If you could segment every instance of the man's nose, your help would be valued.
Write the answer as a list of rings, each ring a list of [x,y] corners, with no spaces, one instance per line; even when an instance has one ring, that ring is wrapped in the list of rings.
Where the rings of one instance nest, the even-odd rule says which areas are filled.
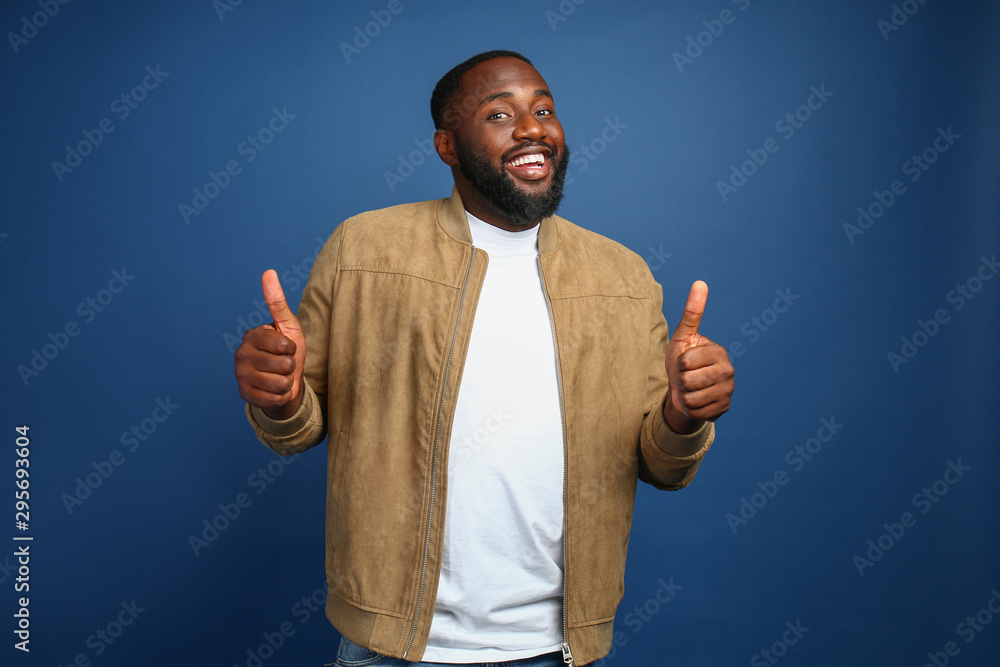
[[[513,137],[517,140],[523,140],[538,141],[547,136],[548,132],[544,125],[532,114],[525,114],[520,116],[515,125]]]

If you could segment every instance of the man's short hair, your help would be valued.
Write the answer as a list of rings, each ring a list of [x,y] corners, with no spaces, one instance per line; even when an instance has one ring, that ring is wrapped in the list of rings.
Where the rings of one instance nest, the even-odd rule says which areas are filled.
[[[454,67],[442,77],[436,85],[431,97],[430,107],[435,129],[444,129],[444,118],[446,107],[450,104],[452,99],[461,88],[461,79],[463,74],[480,63],[492,59],[502,57],[511,57],[519,59],[532,66],[531,61],[519,53],[507,50],[491,50],[474,56]]]

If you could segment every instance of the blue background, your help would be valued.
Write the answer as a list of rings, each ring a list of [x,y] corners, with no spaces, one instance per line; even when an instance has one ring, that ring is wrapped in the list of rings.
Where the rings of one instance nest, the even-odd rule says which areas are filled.
[[[402,2],[396,15],[381,1],[351,3],[245,1],[224,11],[211,2],[68,3],[46,18],[37,0],[2,3],[3,143],[0,254],[4,287],[2,512],[14,537],[15,425],[30,425],[30,655],[13,649],[15,541],[0,550],[5,665],[69,665],[81,654],[94,665],[252,665],[266,633],[295,630],[263,664],[316,665],[333,662],[338,637],[321,612],[307,615],[300,599],[323,594],[324,446],[284,461],[257,443],[244,417],[233,374],[233,350],[245,324],[259,324],[260,273],[275,267],[294,307],[316,248],[340,220],[363,210],[449,195],[450,171],[419,148],[432,133],[427,100],[438,77],[480,50],[509,47],[531,57],[552,89],[574,158],[561,215],[621,242],[647,258],[664,289],[667,320],[677,321],[691,281],[704,278],[712,289],[701,333],[732,349],[738,388],[711,452],[692,487],[674,495],[639,487],[626,584],[610,665],[922,665],[955,641],[949,665],[994,665],[1000,650],[1000,618],[980,613],[981,632],[958,626],[985,607],[1000,583],[997,346],[1000,286],[987,262],[998,253],[1000,5],[908,0],[890,32],[891,2],[625,1]],[[187,221],[180,211],[232,159],[240,171]],[[862,234],[845,231],[896,179],[905,189]],[[250,162],[239,145],[271,122],[275,110],[294,116]],[[106,119],[115,127],[68,172],[52,167]],[[957,137],[914,182],[903,166],[950,129]],[[802,466],[785,456],[817,435],[823,418],[843,426]],[[132,602],[143,611],[109,645],[96,637]],[[950,462],[969,468],[930,503],[913,497],[943,478]],[[145,78],[150,87],[125,118],[119,101]],[[203,520],[228,526],[199,549],[188,539],[205,531]],[[760,166],[742,164],[770,138],[780,147]],[[734,164],[750,174],[735,192],[719,193]],[[250,502],[232,521],[217,518],[242,492]],[[888,353],[903,354],[903,337],[921,344],[905,363],[891,364]],[[144,421],[148,432],[132,452],[121,438]],[[804,120],[791,136],[775,124],[796,110]],[[880,540],[891,547],[868,567],[857,563]],[[933,336],[914,336],[938,310],[946,311]],[[177,405],[162,423],[151,421],[158,399]],[[832,94],[815,109],[802,110],[814,87]],[[914,519],[899,538],[885,535],[906,511]],[[115,270],[133,276],[117,294],[107,290]],[[796,297],[782,314],[772,310],[778,289]],[[956,286],[978,290],[957,309]],[[365,26],[375,36],[344,52]],[[785,623],[809,629],[796,638]]]

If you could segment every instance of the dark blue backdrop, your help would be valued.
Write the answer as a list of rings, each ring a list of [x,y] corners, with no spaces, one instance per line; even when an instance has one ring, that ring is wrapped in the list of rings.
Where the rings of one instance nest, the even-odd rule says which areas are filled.
[[[260,272],[275,267],[294,306],[318,246],[340,220],[362,210],[449,195],[450,173],[430,152],[429,92],[446,69],[480,50],[511,47],[530,56],[551,85],[574,157],[562,215],[628,245],[646,258],[664,289],[667,321],[677,320],[691,281],[704,278],[712,289],[701,332],[729,348],[738,373],[733,408],[718,424],[718,439],[692,487],[674,495],[640,487],[611,665],[988,665],[1000,654],[998,387],[998,231],[1000,10],[993,2],[843,2],[516,0],[496,5],[423,1],[90,3],[59,0],[13,0],[3,3],[3,212],[0,253],[4,284],[1,516],[4,665],[319,665],[333,661],[337,635],[319,611],[323,601],[324,447],[284,461],[257,443],[243,415],[232,372],[232,352],[245,327],[260,324]],[[29,460],[29,528],[16,528],[16,470]],[[15,649],[20,597],[29,597],[30,654]],[[27,545],[31,562],[19,576],[16,550]],[[17,449],[18,425],[28,425],[29,450]]]

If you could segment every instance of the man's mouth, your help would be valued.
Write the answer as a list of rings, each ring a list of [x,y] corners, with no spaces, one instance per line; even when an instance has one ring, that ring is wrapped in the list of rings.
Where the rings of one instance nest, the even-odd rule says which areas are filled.
[[[549,166],[550,161],[545,153],[541,152],[533,152],[519,155],[507,161],[506,166],[509,172],[516,177],[525,180],[537,180],[545,178],[549,173],[550,169]]]

